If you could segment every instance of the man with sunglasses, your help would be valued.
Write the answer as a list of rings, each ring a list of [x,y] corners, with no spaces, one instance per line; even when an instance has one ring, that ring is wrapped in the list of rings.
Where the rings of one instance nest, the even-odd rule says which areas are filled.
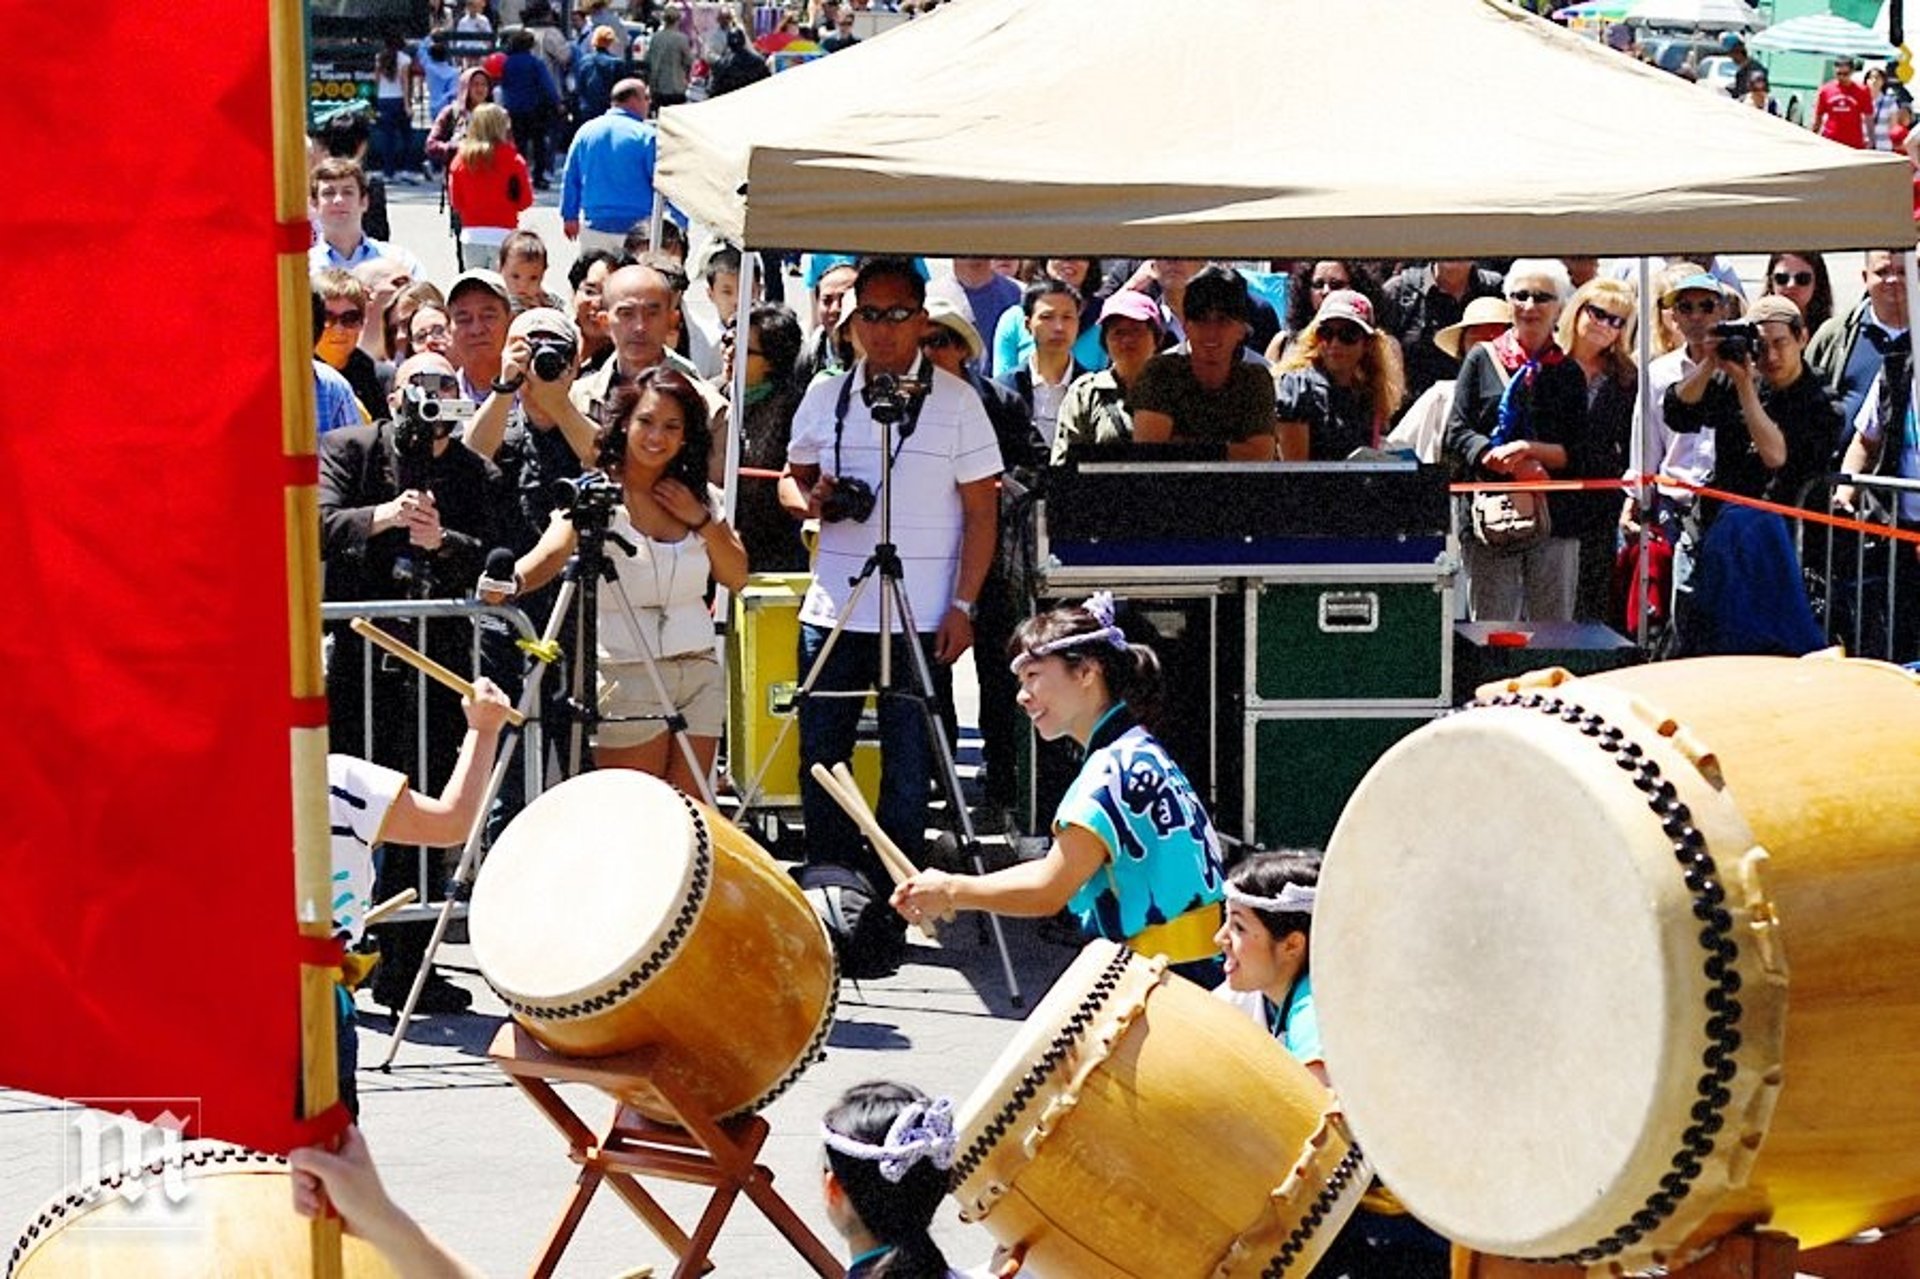
[[[850,613],[851,585],[881,540],[881,517],[877,504],[862,512],[853,480],[877,496],[891,485],[892,541],[897,548],[919,642],[934,673],[936,701],[954,663],[974,643],[973,614],[994,555],[1001,455],[981,399],[966,382],[939,367],[920,348],[927,326],[924,281],[910,260],[878,257],[860,265],[853,284],[853,330],[864,356],[850,371],[814,382],[795,414],[780,491],[782,506],[796,519],[821,519],[814,575],[800,612],[799,669],[815,674],[817,691],[872,688],[879,672],[881,583],[870,579]],[[876,893],[891,880],[844,813],[811,779],[810,767],[851,760],[861,711],[859,698],[809,697],[798,707],[802,796],[810,864],[833,864],[860,872]],[[917,862],[924,843],[934,751],[919,709],[911,700],[882,696],[878,710],[882,772],[878,819],[890,837]],[[904,923],[890,915],[866,960],[887,968],[903,955]],[[895,687],[913,688],[912,659],[904,643],[892,643]],[[823,667],[815,670],[835,625],[842,628]],[[885,431],[874,410],[901,420]]]
[[[1806,348],[1805,359],[1822,378],[1829,391],[1840,400],[1843,417],[1850,424],[1858,413],[1868,391],[1891,355],[1906,356],[1911,350],[1907,295],[1901,249],[1868,250],[1863,266],[1864,295],[1846,316],[1835,316],[1822,325]],[[1847,440],[1844,435],[1833,442],[1836,452],[1844,450]]]
[[[1734,307],[1722,283],[1710,273],[1700,272],[1683,277],[1666,290],[1659,299],[1661,309],[1671,314],[1683,338],[1683,345],[1653,360],[1648,367],[1649,397],[1635,402],[1634,433],[1647,439],[1646,459],[1662,474],[1704,485],[1713,469],[1712,434],[1675,432],[1667,422],[1665,408],[1667,391],[1711,361],[1712,348],[1710,336],[1715,324],[1730,316]],[[1676,578],[1690,557],[1682,554],[1691,542],[1682,540],[1682,519],[1694,503],[1689,490],[1669,487],[1655,490],[1652,517],[1676,544]],[[1621,524],[1630,534],[1637,530],[1641,517],[1631,492],[1623,507]],[[1642,418],[1641,404],[1651,404],[1651,417]]]

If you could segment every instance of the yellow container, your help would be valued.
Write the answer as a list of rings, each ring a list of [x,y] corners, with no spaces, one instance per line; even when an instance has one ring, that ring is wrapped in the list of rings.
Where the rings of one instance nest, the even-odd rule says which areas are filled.
[[[733,598],[731,642],[728,647],[728,693],[727,768],[736,794],[744,797],[759,777],[760,785],[752,800],[754,807],[797,807],[799,803],[799,731],[797,725],[780,735],[793,718],[793,703],[803,675],[798,669],[799,609],[811,579],[808,574],[755,574]],[[870,807],[878,802],[880,771],[874,701],[869,697],[862,715],[861,735],[850,766]],[[780,747],[760,777],[777,739]]]

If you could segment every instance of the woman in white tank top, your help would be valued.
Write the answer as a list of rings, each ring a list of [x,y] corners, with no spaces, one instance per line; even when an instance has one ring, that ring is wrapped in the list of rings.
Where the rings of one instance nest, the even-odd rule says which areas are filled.
[[[658,366],[616,391],[598,438],[602,468],[622,488],[612,516],[609,531],[635,548],[632,556],[610,535],[606,552],[618,579],[598,585],[599,724],[593,739],[596,766],[635,768],[661,777],[691,794],[701,793],[683,752],[674,746],[668,728],[682,719],[702,776],[710,771],[724,722],[725,682],[716,657],[706,594],[711,580],[737,591],[748,578],[747,552],[736,532],[719,513],[719,493],[707,485],[705,470],[711,438],[704,402],[690,382],[670,369]],[[519,590],[535,590],[557,574],[575,550],[577,539],[571,518],[561,515],[516,566]]]

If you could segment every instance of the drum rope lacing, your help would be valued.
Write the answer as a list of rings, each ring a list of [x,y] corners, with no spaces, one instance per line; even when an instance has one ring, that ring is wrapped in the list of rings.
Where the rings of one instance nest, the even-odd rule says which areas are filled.
[[[47,1206],[25,1230],[11,1251],[4,1274],[11,1277],[40,1236],[53,1234],[68,1217],[85,1211],[129,1181],[163,1175],[170,1168],[199,1168],[227,1164],[284,1168],[288,1165],[283,1157],[243,1147],[219,1145],[211,1147],[188,1147],[155,1158],[142,1165],[123,1168],[88,1185],[71,1191]]]
[[[953,1165],[949,1184],[957,1188],[970,1178],[1036,1096],[1048,1077],[1066,1060],[1122,980],[1136,956],[1122,947],[1103,969],[1087,997],[1052,1040],[1045,1052],[1023,1075],[1007,1101],[960,1158]]]
[[[694,864],[686,898],[668,932],[654,952],[615,985],[599,994],[558,1007],[533,1005],[516,999],[495,986],[495,991],[512,1011],[537,1020],[559,1021],[586,1016],[612,1008],[646,984],[675,955],[687,938],[708,896],[712,875],[711,843],[705,819],[691,800],[682,795],[695,835]]]
[[[1278,1252],[1261,1273],[1261,1279],[1282,1279],[1316,1233],[1362,1165],[1363,1155],[1357,1146],[1351,1146],[1332,1171],[1325,1185],[1289,1235]]]
[[[1672,1214],[1700,1176],[1733,1098],[1728,1085],[1738,1072],[1735,1057],[1743,1041],[1738,1025],[1744,1009],[1737,996],[1743,982],[1734,965],[1739,953],[1718,870],[1689,809],[1655,763],[1623,731],[1576,704],[1535,693],[1513,694],[1475,701],[1467,708],[1506,707],[1537,710],[1577,728],[1626,772],[1660,822],[1692,898],[1692,913],[1701,926],[1696,939],[1706,956],[1702,972],[1711,984],[1703,1000],[1708,1013],[1704,1028],[1707,1039],[1690,1118],[1668,1172],[1630,1220],[1588,1247],[1539,1262],[1594,1265],[1638,1242]]]

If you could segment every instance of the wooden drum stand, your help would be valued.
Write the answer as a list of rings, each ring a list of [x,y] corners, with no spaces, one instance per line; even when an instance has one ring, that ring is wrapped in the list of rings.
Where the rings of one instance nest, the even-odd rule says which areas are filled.
[[[691,1279],[711,1268],[707,1256],[738,1197],[744,1193],[819,1275],[840,1279],[845,1269],[772,1186],[773,1173],[755,1160],[771,1129],[758,1114],[717,1121],[678,1087],[667,1073],[654,1071],[655,1048],[588,1060],[559,1056],[548,1051],[511,1021],[497,1033],[488,1055],[567,1140],[570,1158],[581,1167],[575,1190],[531,1272],[539,1278],[552,1274],[603,1180],[678,1259],[673,1279]],[[686,1234],[637,1178],[642,1175],[714,1188],[692,1235]],[[554,1082],[590,1084],[615,1098],[613,1116],[604,1134],[596,1134],[556,1092]],[[674,1126],[651,1121],[616,1099],[643,1086],[664,1098],[680,1122]]]

